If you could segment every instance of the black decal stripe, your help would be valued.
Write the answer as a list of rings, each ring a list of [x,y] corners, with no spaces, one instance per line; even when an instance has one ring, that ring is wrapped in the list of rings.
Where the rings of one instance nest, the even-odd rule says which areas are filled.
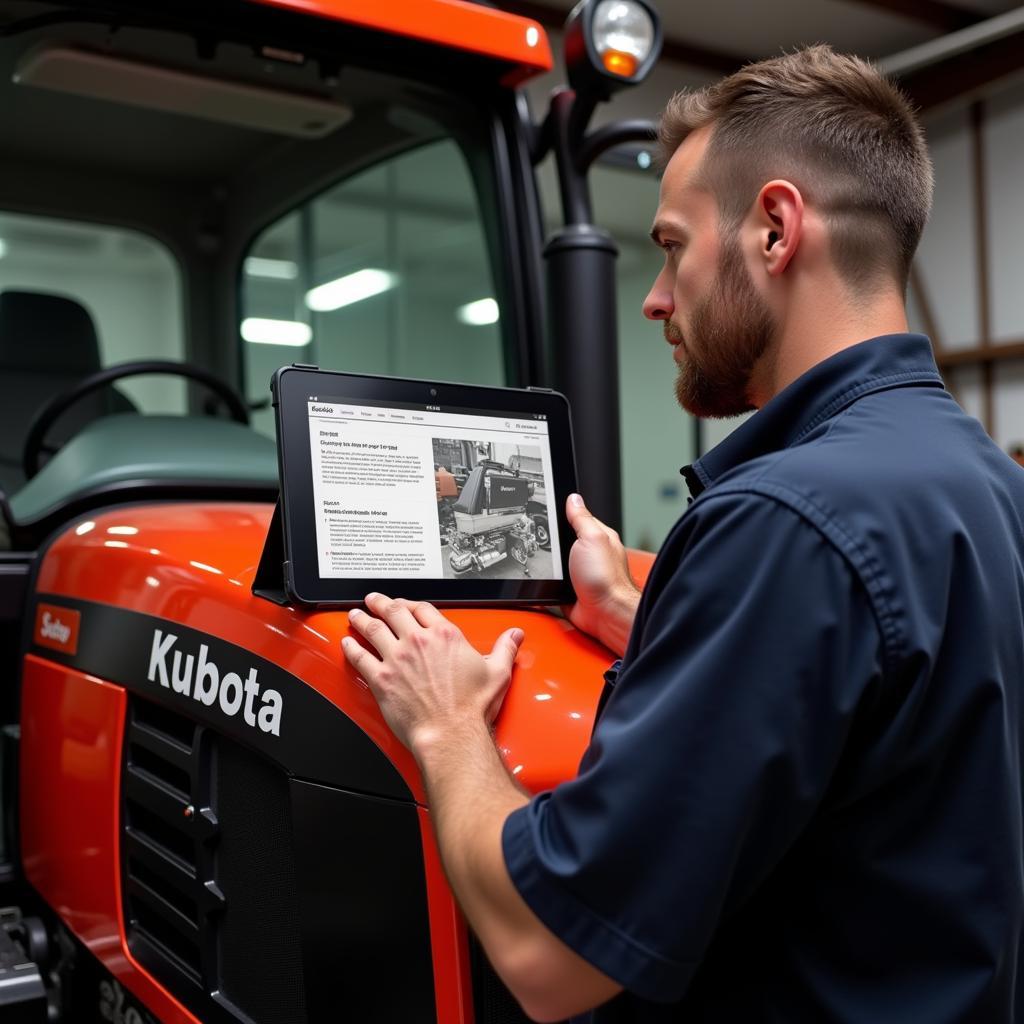
[[[36,594],[28,621],[34,623],[39,602],[81,612],[77,654],[71,655],[30,642],[29,652],[107,680],[211,727],[271,759],[291,775],[350,791],[412,801],[412,793],[397,769],[365,732],[332,703],[296,676],[234,644],[168,620],[104,604],[53,594]],[[268,689],[277,690],[283,702],[279,737],[244,722],[244,707],[233,715],[226,714],[216,702],[211,706],[162,686],[157,675],[152,683],[147,678],[155,630],[178,637],[166,664],[170,678],[174,650],[198,660],[200,644],[208,646],[207,660],[216,664],[222,677],[232,671],[245,680],[250,668],[256,668],[260,694],[253,705],[257,713],[262,706],[262,694]]]

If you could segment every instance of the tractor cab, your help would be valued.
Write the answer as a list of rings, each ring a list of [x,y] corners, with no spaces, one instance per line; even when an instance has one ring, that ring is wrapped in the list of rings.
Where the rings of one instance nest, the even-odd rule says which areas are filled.
[[[461,0],[369,4],[348,0],[0,0],[0,611],[0,1000],[4,1021],[198,1024],[291,1024],[338,1019],[492,1024],[525,1019],[469,935],[442,872],[419,770],[339,654],[345,616],[268,601],[253,590],[279,487],[269,376],[291,362],[364,373],[587,391],[574,420],[581,479],[596,512],[615,523],[618,506],[616,375],[597,382],[576,371],[596,358],[614,369],[614,244],[591,221],[585,169],[611,146],[650,135],[650,124],[587,127],[596,103],[646,74],[658,54],[658,22],[646,0],[585,0],[566,26],[571,85],[536,119],[518,86],[553,65],[546,34],[536,21]],[[609,653],[553,614],[532,608],[451,608],[450,617],[480,648],[515,623],[530,637],[496,730],[499,746],[518,782],[535,791],[570,777],[588,740]],[[527,574],[551,549],[542,484],[527,450],[435,452],[438,514],[450,572]],[[545,242],[533,168],[549,152],[559,166],[566,224]],[[580,303],[590,304],[598,323],[577,322]]]

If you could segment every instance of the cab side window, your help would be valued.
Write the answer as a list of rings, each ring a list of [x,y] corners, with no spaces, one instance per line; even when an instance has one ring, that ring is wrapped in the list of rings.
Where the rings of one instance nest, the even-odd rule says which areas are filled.
[[[463,154],[455,142],[444,138],[403,153],[351,177],[267,227],[255,239],[244,261],[241,322],[247,398],[256,403],[267,396],[270,376],[277,367],[294,362],[315,364],[327,369],[498,385],[506,383],[498,307],[478,199]],[[271,410],[261,409],[253,417],[254,426],[273,434]]]
[[[182,359],[185,351],[179,267],[168,249],[153,238],[131,230],[46,217],[0,212],[0,491],[15,495],[25,483],[23,461],[31,424],[44,406],[105,367],[142,359]],[[48,441],[60,445],[97,416],[127,412],[184,413],[187,397],[182,380],[152,375],[121,380],[74,403],[47,432]]]
[[[154,238],[132,230],[46,217],[0,212],[0,292],[14,291],[59,296],[77,303],[89,314],[95,330],[100,368],[129,360],[152,359],[184,360],[185,352],[182,287],[178,264],[168,248]],[[166,378],[146,377],[118,382],[118,387],[144,412],[185,413],[185,387],[180,381]],[[46,340],[40,337],[40,356],[45,359]],[[33,342],[26,336],[17,343],[21,348]]]

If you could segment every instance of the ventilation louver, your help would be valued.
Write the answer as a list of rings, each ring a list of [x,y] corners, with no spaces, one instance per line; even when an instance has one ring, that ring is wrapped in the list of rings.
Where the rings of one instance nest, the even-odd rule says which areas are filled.
[[[224,898],[212,876],[212,847],[218,832],[217,820],[209,808],[209,782],[203,770],[202,728],[159,705],[133,699],[130,703],[123,785],[124,810],[123,839],[126,923],[130,944],[144,960],[161,964],[184,976],[203,989],[214,972],[207,941],[212,917],[223,908]]]

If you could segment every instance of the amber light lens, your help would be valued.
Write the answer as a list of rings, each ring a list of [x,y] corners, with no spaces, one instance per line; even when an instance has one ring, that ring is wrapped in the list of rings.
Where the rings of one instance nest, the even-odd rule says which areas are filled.
[[[648,10],[636,0],[601,0],[595,6],[590,28],[593,53],[599,56],[603,70],[608,74],[624,80],[633,80],[650,55],[655,41],[656,27]]]
[[[603,64],[607,71],[620,77],[627,78],[632,77],[636,72],[639,63],[634,55],[613,49],[608,49],[601,55]]]

